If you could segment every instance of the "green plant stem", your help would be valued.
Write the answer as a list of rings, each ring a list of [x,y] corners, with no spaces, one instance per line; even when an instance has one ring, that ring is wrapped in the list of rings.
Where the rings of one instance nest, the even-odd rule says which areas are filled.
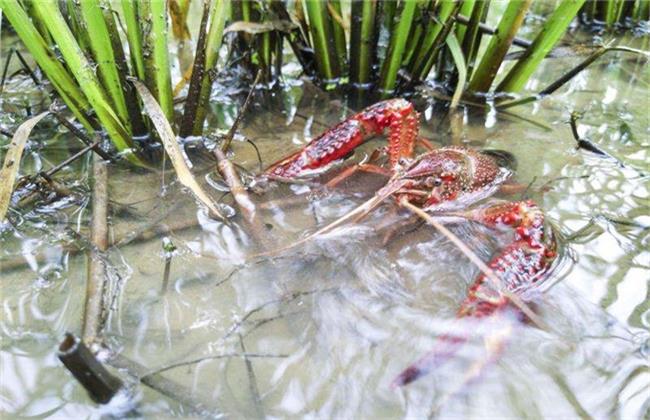
[[[376,1],[353,1],[351,7],[352,23],[351,28],[350,51],[350,82],[354,84],[367,84],[371,82],[371,70],[375,59],[376,49],[376,19],[377,5]]]
[[[419,52],[409,65],[410,72],[413,82],[424,80],[431,70],[437,57],[437,52],[444,43],[444,40],[451,29],[453,22],[451,18],[458,10],[460,3],[453,1],[443,1],[439,6],[435,23],[429,26],[427,30],[422,43],[419,47]]]
[[[25,11],[18,2],[7,0],[0,0],[0,7],[16,32],[32,55],[34,59],[73,113],[89,132],[94,128],[86,116],[90,109],[90,105],[80,88],[59,60],[53,54],[45,40]]]
[[[332,28],[332,32],[334,39],[334,47],[336,52],[337,66],[339,69],[341,75],[344,71],[346,67],[347,56],[345,31],[341,21],[342,17],[341,3],[340,0],[329,0],[327,3],[329,19]],[[332,16],[337,15],[337,20]]]
[[[166,1],[154,0],[141,0],[139,5],[145,27],[145,46],[144,50],[145,60],[145,80],[148,88],[154,95],[168,120],[173,121],[173,98],[171,84],[170,66],[168,40]]]
[[[88,36],[91,49],[96,63],[98,67],[98,73],[105,91],[115,112],[128,133],[131,133],[130,121],[123,92],[123,85],[120,76],[111,40],[101,7],[109,7],[106,3],[95,1],[82,1],[80,4],[81,15],[87,28],[92,28],[92,36]]]
[[[141,162],[132,151],[133,143],[127,128],[122,123],[112,109],[99,82],[92,66],[87,60],[62,16],[55,0],[41,0],[33,4],[41,14],[48,17],[45,22],[67,64],[96,114],[102,125],[119,151],[128,151],[128,157],[133,163],[141,164]]]
[[[496,89],[497,91],[508,92],[516,92],[520,91],[541,62],[563,35],[572,20],[583,5],[585,0],[563,0],[548,19],[530,47],[525,52],[523,57],[516,62]]]
[[[179,130],[179,137],[186,137],[192,134],[196,118],[197,110],[199,105],[201,86],[205,70],[206,58],[206,30],[210,12],[210,0],[204,0],[203,7],[203,11],[196,48],[190,83],[188,91],[187,99],[185,103],[184,112]]]
[[[463,0],[458,12],[459,15],[466,16],[471,16],[473,12],[475,7],[481,7],[476,5],[477,0]],[[466,33],[468,28],[463,25],[457,25],[455,29],[455,33],[457,41],[462,44]]]
[[[205,54],[205,70],[201,84],[201,89],[199,95],[200,99],[196,113],[193,131],[194,136],[202,134],[209,99],[212,88],[212,82],[211,73],[216,66],[218,59],[218,52],[221,47],[225,22],[230,6],[230,0],[214,0],[211,6],[210,20],[206,43]]]
[[[130,54],[130,58],[133,65],[135,75],[141,80],[145,80],[145,69],[142,40],[142,34],[138,23],[140,14],[138,10],[140,5],[137,1],[129,0],[122,0],[121,3],[123,11],[123,15],[126,26],[126,34],[129,46]]]
[[[316,61],[316,67],[320,78],[326,81],[332,81],[340,75],[340,71],[336,57],[334,43],[334,39],[331,28],[331,18],[325,2],[310,0],[303,0],[303,4],[309,18],[309,27],[311,34]]]
[[[468,89],[473,92],[488,92],[506,54],[512,43],[513,38],[523,22],[526,12],[530,5],[532,0],[512,0],[508,4],[503,16],[497,27],[497,31],[493,36],[479,64],[473,74]]]
[[[482,38],[482,31],[481,26],[486,18],[489,8],[490,0],[485,0],[481,1],[478,1],[468,22],[468,29],[463,40],[462,48],[467,67],[467,72],[468,78],[472,76],[475,65],[476,58]]]
[[[400,19],[394,24],[389,45],[380,75],[379,86],[380,90],[386,95],[395,89],[397,74],[400,67],[417,5],[417,1],[406,1],[401,4],[400,9]]]

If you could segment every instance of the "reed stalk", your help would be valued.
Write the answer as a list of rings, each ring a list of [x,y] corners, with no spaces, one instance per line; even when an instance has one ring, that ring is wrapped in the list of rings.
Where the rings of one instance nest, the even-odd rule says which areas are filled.
[[[476,3],[469,20],[468,25],[468,29],[465,33],[462,43],[462,48],[467,67],[467,72],[468,78],[472,76],[475,65],[476,58],[478,53],[482,38],[481,24],[486,20],[490,2],[489,0],[483,0]]]
[[[395,90],[397,75],[402,63],[402,59],[414,17],[417,5],[417,1],[405,1],[400,4],[399,11],[399,18],[394,24],[388,49],[382,67],[379,79],[379,89],[385,96]]]
[[[139,3],[132,0],[122,0],[121,2],[123,14],[123,18],[126,25],[126,33],[130,54],[130,59],[132,64],[132,68],[136,77],[141,80],[145,80],[145,69],[143,49],[142,36],[139,24],[139,19],[140,15],[139,10]]]
[[[287,37],[287,39],[296,57],[307,75],[313,77],[314,75],[314,65],[313,67],[314,57],[313,52],[300,27],[296,27],[289,30]],[[289,22],[291,18],[286,8],[285,3],[281,0],[271,0],[270,7],[279,19]],[[302,10],[301,6],[301,2],[296,2],[296,11]],[[353,2],[352,5],[353,9],[355,5],[362,2]],[[297,17],[301,24],[305,22],[297,16]],[[281,50],[282,45],[281,43],[277,48]],[[304,32],[305,36],[308,32]],[[278,54],[282,54],[280,50]]]
[[[503,16],[498,25],[497,29],[479,63],[472,75],[468,88],[471,92],[487,92],[490,88],[506,54],[512,43],[514,37],[523,22],[526,13],[531,4],[532,0],[513,0],[508,3]]]
[[[465,16],[471,16],[475,8],[476,7],[480,7],[476,4],[481,2],[481,0],[463,0],[459,9],[458,14]],[[460,25],[456,25],[455,32],[455,36],[458,42],[462,45],[465,35],[468,29],[466,26]]]
[[[351,7],[351,16],[352,22],[351,26],[350,47],[350,83],[358,85],[368,85],[371,81],[371,73],[372,67],[376,59],[376,50],[377,32],[376,28],[377,2],[373,1],[353,1]]]
[[[450,31],[453,24],[452,18],[458,10],[460,3],[453,1],[443,1],[438,5],[436,3],[437,10],[436,17],[433,24],[427,26],[427,30],[423,38],[422,43],[418,47],[419,52],[408,66],[413,82],[424,80],[431,70],[437,57],[437,52],[444,43],[446,36]]]
[[[303,4],[306,10],[309,21],[309,26],[315,54],[317,72],[319,76],[323,81],[328,82],[332,81],[340,76],[340,71],[334,45],[334,36],[332,32],[332,26],[331,17],[327,9],[326,3],[322,1],[303,0]]]
[[[154,0],[140,0],[139,6],[144,37],[144,46],[143,51],[145,59],[145,83],[154,96],[164,113],[165,117],[169,120],[173,120],[173,99],[171,83],[167,22],[166,1]]]
[[[93,33],[89,38],[90,49],[93,53],[94,59],[97,64],[99,77],[112,106],[120,120],[128,132],[131,132],[130,120],[124,95],[124,86],[118,68],[111,38],[102,10],[102,9],[110,6],[103,1],[81,1],[80,6],[81,16],[85,24],[88,28],[92,28]]]
[[[191,79],[181,124],[180,123],[179,136],[184,137],[192,134],[195,122],[200,99],[201,86],[205,71],[206,41],[206,32],[210,11],[210,0],[204,0],[203,7],[203,11],[195,53]]]
[[[18,2],[7,0],[0,0],[0,7],[16,32],[36,62],[75,116],[87,130],[92,132],[93,128],[87,115],[90,111],[90,105],[74,78],[54,55],[47,42],[28,15]]]
[[[337,66],[340,70],[341,74],[345,73],[347,57],[347,46],[345,34],[345,29],[343,23],[341,4],[340,0],[329,0],[327,3],[327,7],[330,18],[329,20],[331,24],[337,61]]]
[[[496,88],[497,91],[508,92],[518,92],[523,88],[530,77],[542,61],[560,39],[575,16],[583,5],[585,0],[563,0],[548,19],[530,47],[525,52],[523,57],[519,59]]]
[[[95,73],[93,66],[87,59],[84,53],[80,48],[61,14],[56,0],[42,0],[34,3],[34,7],[44,16],[48,16],[45,22],[64,59],[101,123],[108,133],[111,139],[119,151],[127,152],[127,157],[134,163],[141,164],[139,158],[132,151],[133,144],[129,130],[120,120],[113,110]]]
[[[212,89],[212,82],[211,73],[215,67],[218,59],[218,52],[221,47],[225,23],[230,7],[230,0],[215,0],[212,2],[209,22],[209,27],[206,40],[205,57],[205,71],[202,80],[198,106],[194,122],[193,135],[201,135],[207,111],[209,97]]]

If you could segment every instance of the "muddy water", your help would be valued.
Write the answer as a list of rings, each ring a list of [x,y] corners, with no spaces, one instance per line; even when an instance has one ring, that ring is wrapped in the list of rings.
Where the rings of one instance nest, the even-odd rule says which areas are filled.
[[[389,202],[359,224],[349,225],[297,249],[272,258],[250,258],[258,250],[237,216],[229,227],[209,218],[188,192],[179,187],[168,167],[146,172],[119,165],[110,166],[111,240],[122,243],[144,229],[171,227],[170,232],[112,247],[105,257],[108,262],[110,312],[105,334],[107,346],[155,371],[168,367],[163,373],[227,416],[347,418],[402,417],[603,417],[639,418],[648,413],[650,376],[648,366],[650,339],[648,179],[650,80],[646,64],[629,55],[614,53],[598,62],[549,99],[512,109],[512,115],[463,111],[462,123],[453,127],[427,94],[418,99],[423,109],[422,133],[436,145],[457,144],[512,151],[517,160],[516,181],[530,188],[510,198],[530,197],[540,204],[559,233],[563,248],[560,265],[534,300],[535,309],[549,327],[548,332],[505,319],[495,326],[454,321],[454,314],[478,271],[448,240],[426,225],[407,226],[384,245],[384,233],[404,217]],[[87,248],[89,179],[87,158],[57,175],[75,194],[49,202],[44,199],[13,214],[15,225],[2,227],[0,259],[2,326],[0,409],[10,418],[93,418],[134,408],[133,416],[190,416],[190,409],[143,386],[134,400],[97,408],[56,359],[55,348],[65,331],[79,332],[86,278],[86,257],[70,248]],[[244,137],[255,143],[266,165],[294,150],[346,115],[344,98],[319,92],[306,83],[294,82],[287,90],[253,104],[232,158],[252,173],[258,171],[257,154]],[[381,177],[355,177],[332,193],[312,184],[278,185],[254,197],[276,249],[353,209],[383,183]],[[466,335],[470,340],[454,358],[414,384],[395,390],[389,384],[398,373],[433,347],[437,336],[448,331]],[[80,146],[66,132],[45,124],[34,131],[23,165],[23,174],[51,167]],[[24,117],[23,103],[41,100],[26,78],[16,77],[2,95],[2,128],[14,129]],[[507,234],[495,234],[472,224],[453,225],[453,230],[485,261],[507,242]],[[548,60],[527,88],[535,92],[581,60],[571,57]],[[215,132],[232,124],[238,106],[233,98],[216,94],[210,123]],[[232,206],[231,196],[224,196],[208,161],[193,153],[197,175],[216,199]],[[579,122],[579,134],[609,154],[608,158],[577,148],[567,122],[572,111],[585,113]],[[169,282],[163,291],[164,239],[174,243]],[[358,161],[383,143],[377,139],[355,154]],[[495,332],[505,330],[500,353],[492,354]],[[628,41],[642,47],[642,40]]]

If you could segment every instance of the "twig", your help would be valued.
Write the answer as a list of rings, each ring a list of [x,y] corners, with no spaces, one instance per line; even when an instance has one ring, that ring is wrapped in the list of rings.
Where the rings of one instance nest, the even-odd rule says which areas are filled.
[[[287,358],[288,354],[272,354],[250,353],[224,353],[226,354],[210,355],[201,357],[185,361],[169,364],[150,372],[143,376],[143,378],[152,375],[159,374],[166,371],[180,367],[187,366],[203,362],[203,361],[219,359],[239,357],[254,358]]]
[[[82,337],[86,343],[92,343],[101,335],[105,320],[104,308],[105,300],[104,294],[107,287],[106,267],[103,255],[109,246],[107,225],[108,217],[108,172],[106,164],[96,154],[93,164],[93,173],[94,179],[92,201],[91,241],[93,246],[89,249],[86,294],[82,327]]]
[[[244,354],[244,360],[248,376],[249,387],[254,404],[256,412],[257,418],[265,418],[264,410],[261,398],[257,384],[257,379],[253,369],[252,364],[250,360],[246,355],[246,349],[244,343],[243,337],[238,333],[239,342],[241,349]]]
[[[233,124],[228,132],[225,136],[220,146],[220,150],[223,152],[227,151],[238,128],[249,105],[251,99],[254,93],[255,89],[261,78],[262,74],[262,70],[260,69],[257,74],[252,86]]]
[[[171,399],[176,401],[197,415],[206,416],[207,414],[216,415],[221,414],[219,409],[215,406],[213,400],[208,400],[200,399],[193,395],[190,390],[174,381],[166,378],[163,375],[156,373],[149,374],[149,369],[142,365],[122,355],[116,355],[106,363],[118,369],[123,369],[136,378],[143,384],[153,389]]]
[[[74,135],[87,146],[93,146],[92,150],[99,155],[105,160],[110,161],[114,159],[106,152],[101,148],[101,142],[91,140],[90,137],[77,127],[70,121],[62,115],[62,114],[57,108],[58,104],[55,102],[53,102],[49,109],[50,111],[61,124],[65,127]]]
[[[532,42],[518,37],[514,37],[512,44],[525,48],[529,48],[532,44]],[[495,28],[491,27],[484,23],[479,23],[479,28],[480,32],[491,35],[494,35],[496,32]],[[454,18],[457,22],[461,24],[466,25],[470,23],[470,19],[468,17],[458,14]]]
[[[496,290],[511,301],[516,306],[539,328],[546,331],[551,331],[548,325],[536,314],[531,309],[522,299],[505,288],[500,279],[492,269],[488,266],[466,245],[453,233],[423,210],[410,203],[404,198],[399,201],[399,205],[408,209],[423,219],[447,237],[453,244],[457,246],[468,259],[477,266],[490,282]]]
[[[240,177],[231,161],[225,155],[221,149],[215,148],[213,152],[217,160],[217,165],[219,172],[228,186],[231,192],[254,239],[266,249],[270,244],[270,238],[265,233],[265,228],[257,214],[255,205],[251,199],[241,181]]]
[[[57,354],[58,358],[86,390],[93,401],[100,404],[107,404],[117,392],[122,388],[123,384],[120,379],[110,374],[82,341],[70,333],[66,333],[65,337],[59,347]]]

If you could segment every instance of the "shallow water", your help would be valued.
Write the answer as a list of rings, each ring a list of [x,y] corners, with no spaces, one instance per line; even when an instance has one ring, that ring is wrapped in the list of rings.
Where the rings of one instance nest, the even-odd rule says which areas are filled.
[[[550,98],[511,110],[515,115],[464,113],[462,125],[451,128],[446,114],[425,105],[434,101],[424,92],[422,133],[437,145],[458,144],[511,151],[517,158],[516,182],[530,186],[526,194],[538,202],[559,232],[563,246],[562,263],[535,301],[535,309],[550,328],[549,332],[503,319],[497,326],[454,321],[454,314],[478,271],[446,238],[424,225],[411,229],[384,245],[376,227],[393,223],[397,215],[389,202],[359,224],[350,225],[277,258],[249,260],[257,250],[237,217],[230,227],[210,219],[188,192],[179,187],[170,170],[143,172],[121,165],[110,166],[111,236],[116,242],[148,226],[177,226],[169,233],[111,248],[105,256],[109,266],[111,309],[105,335],[108,346],[155,371],[183,361],[195,361],[163,372],[221,413],[234,416],[345,418],[402,417],[597,417],[642,418],[649,410],[650,297],[649,202],[650,79],[647,64],[629,55],[612,52]],[[115,402],[98,409],[57,360],[55,350],[65,331],[79,332],[86,278],[86,255],[69,250],[84,245],[89,221],[87,159],[58,174],[77,194],[14,212],[16,224],[1,231],[0,272],[2,287],[0,408],[8,418],[75,418],[117,414],[136,405]],[[321,93],[306,82],[293,82],[290,88],[254,103],[241,133],[258,147],[265,165],[282,157],[345,116],[342,96]],[[281,247],[351,210],[383,183],[380,177],[358,177],[329,195],[310,185],[281,185],[256,198],[272,239]],[[389,384],[400,371],[431,349],[440,333],[464,331],[471,339],[452,360],[406,388],[395,390]],[[54,165],[79,147],[72,136],[44,124],[35,130],[21,170],[25,175]],[[27,78],[15,77],[2,96],[2,128],[14,129],[24,118],[23,103],[41,99]],[[189,415],[191,409],[142,386],[134,416]],[[465,223],[452,230],[486,261],[507,238]],[[580,61],[580,57],[549,59],[528,87],[534,93]],[[216,93],[211,123],[215,130],[229,127],[236,115],[236,100]],[[608,158],[577,148],[567,121],[572,110],[585,113],[579,123],[580,134],[612,156]],[[259,170],[255,150],[245,141],[234,142],[234,160],[252,172]],[[502,353],[492,361],[484,341],[503,328],[511,328]],[[210,173],[210,162],[194,155],[198,175],[219,199],[218,178]],[[175,244],[169,286],[161,292],[165,254],[161,246],[165,237]],[[375,140],[354,155],[357,160],[384,143]],[[647,39],[625,39],[626,43],[647,48]],[[477,377],[465,380],[471,369],[484,365]]]

